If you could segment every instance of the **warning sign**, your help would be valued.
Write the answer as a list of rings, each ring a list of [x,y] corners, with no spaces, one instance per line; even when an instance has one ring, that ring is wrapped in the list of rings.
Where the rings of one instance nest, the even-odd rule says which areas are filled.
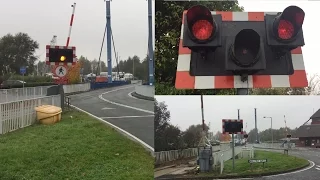
[[[65,66],[59,65],[61,66],[56,66],[54,71],[56,76],[61,77],[59,78],[66,76],[67,74],[67,68]]]

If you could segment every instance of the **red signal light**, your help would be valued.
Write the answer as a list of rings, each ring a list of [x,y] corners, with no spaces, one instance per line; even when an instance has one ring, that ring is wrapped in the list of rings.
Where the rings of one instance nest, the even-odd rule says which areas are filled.
[[[304,19],[305,14],[303,10],[300,8],[296,6],[289,6],[277,17],[276,18],[274,22],[274,31],[276,36],[281,40],[290,40],[294,38],[300,30],[302,26]]]
[[[292,38],[294,34],[295,30],[293,25],[290,21],[284,20],[280,20],[278,27],[278,36],[280,39],[287,40]]]
[[[191,33],[195,40],[202,41],[206,41],[212,38],[216,29],[216,25],[214,21],[211,13],[209,9],[204,6],[200,5],[196,5],[187,10],[187,15],[186,13],[187,19],[188,27]]]
[[[209,22],[205,20],[199,20],[193,24],[192,28],[192,32],[195,38],[199,39],[200,40],[206,40],[210,38],[212,34],[214,28],[212,24]]]

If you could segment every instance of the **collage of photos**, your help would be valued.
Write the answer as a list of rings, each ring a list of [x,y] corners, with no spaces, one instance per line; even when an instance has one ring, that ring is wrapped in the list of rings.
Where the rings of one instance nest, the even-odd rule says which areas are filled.
[[[320,180],[320,64],[317,60],[316,48],[320,39],[317,35],[317,12],[320,2],[304,0],[297,1],[235,0],[231,1],[201,0],[106,0],[99,2],[83,0],[45,1],[33,0],[0,1],[0,93],[0,180],[143,180],[200,179],[313,180]]]

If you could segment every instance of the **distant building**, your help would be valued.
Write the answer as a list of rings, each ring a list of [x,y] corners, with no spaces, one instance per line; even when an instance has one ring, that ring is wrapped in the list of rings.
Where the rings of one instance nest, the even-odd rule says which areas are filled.
[[[305,125],[306,123],[298,128],[296,132],[296,134],[299,139],[299,140],[296,144],[297,146],[308,147],[320,147],[320,108],[318,111],[313,114],[307,122],[311,120],[311,124],[309,125]]]

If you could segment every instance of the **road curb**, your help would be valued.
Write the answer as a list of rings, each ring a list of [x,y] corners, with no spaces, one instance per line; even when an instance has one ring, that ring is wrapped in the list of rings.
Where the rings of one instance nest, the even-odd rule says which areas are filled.
[[[308,159],[308,164],[301,167],[296,168],[279,172],[261,173],[262,174],[252,175],[241,175],[243,176],[233,175],[215,176],[209,176],[211,177],[205,176],[200,177],[202,176],[196,177],[198,176],[189,177],[178,175],[165,175],[155,178],[155,180],[160,180],[179,179],[191,179],[206,180],[219,179],[234,179],[245,178],[249,178],[266,177],[275,175],[279,175],[279,176],[283,174],[298,171],[304,169],[312,165]]]
[[[147,100],[149,101],[153,101],[156,100],[152,97],[148,97],[143,95],[141,95],[135,92],[132,92],[131,95],[139,99]]]
[[[133,141],[134,141],[139,144],[143,146],[150,154],[150,155],[154,157],[154,149],[150,146],[145,143],[141,140],[130,133],[122,129],[121,128],[114,125],[113,124],[106,121],[96,116],[73,105],[69,105],[73,108],[90,116],[100,121],[110,127],[114,129],[121,134]]]

